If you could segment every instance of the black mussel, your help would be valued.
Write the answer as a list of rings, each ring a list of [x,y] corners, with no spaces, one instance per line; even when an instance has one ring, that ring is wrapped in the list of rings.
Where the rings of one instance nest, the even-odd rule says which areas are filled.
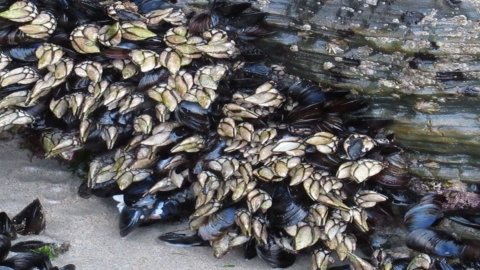
[[[29,37],[24,33],[17,28],[19,27],[10,27],[8,28],[0,29],[0,44],[1,46],[12,45],[17,45],[35,42],[39,40],[37,40]]]
[[[161,81],[163,81],[168,78],[168,71],[165,69],[157,69],[144,73],[140,80],[138,84],[138,91],[145,91],[157,84]]]
[[[239,14],[227,22],[228,25],[234,27],[238,29],[240,28],[244,28],[250,26],[260,25],[262,20],[264,20],[267,14],[268,13],[257,11],[253,11],[255,12],[251,12]]]
[[[330,114],[329,109],[325,107],[323,103],[316,103],[305,106],[298,106],[287,115],[287,122],[291,125],[298,128],[309,128],[315,131],[325,131],[333,133],[337,133],[341,134],[345,132],[346,128],[344,127],[343,120],[339,117],[335,115]]]
[[[194,35],[198,35],[213,28],[217,27],[220,22],[224,19],[228,17],[242,16],[246,16],[246,14],[241,14],[252,5],[249,3],[243,3],[231,4],[224,1],[212,1],[210,7],[208,11],[196,14],[189,20],[188,28],[190,33]],[[250,21],[249,24],[254,24],[255,22]],[[246,24],[239,24],[243,26]],[[228,24],[230,22],[224,22]]]
[[[162,196],[147,195],[143,197],[127,201],[122,197],[119,223],[120,233],[122,237],[127,235],[139,226],[148,225],[161,221],[177,220],[186,217],[191,214],[194,208],[194,198],[192,188],[185,188],[178,191]]]
[[[383,118],[371,117],[365,117],[361,116],[363,117],[355,117],[351,119],[346,122],[346,125],[350,127],[358,133],[367,134],[368,134],[373,131],[377,131],[387,127],[394,123],[392,119]]]
[[[480,247],[476,246],[468,245],[463,244],[447,234],[440,231],[425,229],[418,229],[409,233],[406,239],[406,243],[409,248],[425,253],[443,257],[455,257],[473,261],[480,260]]]
[[[11,257],[0,263],[0,265],[10,267],[16,270],[30,270],[34,269],[39,270],[51,270],[52,266],[48,256],[42,254],[29,252],[27,253],[19,253]]]
[[[226,148],[226,144],[224,140],[218,140],[213,136],[212,135],[211,140],[207,141],[207,145],[211,146],[205,155],[202,156],[198,158],[193,167],[193,173],[196,175],[200,174],[200,173],[206,169],[205,167],[208,161],[214,160],[219,158],[222,154],[224,149]]]
[[[99,197],[106,198],[122,193],[115,179],[111,178],[113,179],[99,183],[95,182],[96,183],[90,183],[87,190],[83,190],[83,191],[87,191],[89,193]]]
[[[102,51],[102,55],[108,58],[113,59],[130,59],[130,55],[129,55],[132,50],[139,48],[139,45],[135,43],[129,42],[123,42],[115,46],[107,48],[103,50]]]
[[[167,173],[171,170],[188,163],[187,155],[183,154],[179,154],[177,155],[171,155],[164,157],[160,158],[157,162],[155,166],[155,173],[159,175],[162,175]]]
[[[339,265],[341,266],[337,266],[329,267],[328,270],[355,270],[349,265]]]
[[[189,231],[190,232],[170,232],[160,235],[159,238],[162,241],[166,242],[170,244],[184,246],[203,246],[208,245],[208,241],[203,240],[197,233]]]
[[[344,91],[328,92],[323,91],[317,86],[312,83],[304,81],[297,81],[290,86],[286,91],[287,94],[302,105],[306,106],[313,104],[323,104],[328,101],[334,98],[339,98],[348,94],[349,92]]]
[[[11,241],[9,237],[5,235],[0,234],[0,262],[2,262],[7,256],[10,251],[11,245]]]
[[[250,91],[253,93],[252,89],[254,89],[266,81],[265,80],[264,78],[254,77],[238,77],[240,78],[234,77],[236,78],[231,78],[228,82],[229,84],[227,89],[232,90],[239,89],[243,91],[244,92]]]
[[[76,266],[72,264],[68,264],[62,267],[58,268],[58,270],[75,270],[76,268]],[[54,270],[56,269],[51,269]]]
[[[296,255],[288,252],[283,249],[274,242],[273,236],[269,236],[268,239],[267,244],[257,243],[256,247],[257,255],[270,265],[271,267],[276,268],[286,268],[290,266],[294,263],[296,259]]]
[[[144,212],[142,208],[133,207],[125,206],[122,210],[119,217],[119,223],[120,235],[123,237],[127,235],[140,225],[140,221],[143,216],[144,218]]]
[[[106,12],[103,3],[95,0],[82,0],[80,1],[67,1],[71,3],[69,10],[70,10],[76,18],[78,22],[76,23],[80,24],[91,20],[91,18],[106,18]]]
[[[106,198],[110,197],[114,195],[120,194],[121,192],[115,180],[111,180],[101,184],[102,185],[96,185],[92,187],[90,187],[90,193],[94,195],[99,197]]]
[[[391,202],[391,209],[394,216],[405,216],[405,213],[412,208],[412,207],[417,201],[417,195],[413,192],[409,190],[403,189],[395,189],[381,188],[381,193],[389,197]]]
[[[401,259],[396,259],[391,262],[392,268],[392,270],[405,270],[407,269],[409,264],[410,264],[410,258],[399,258]]]
[[[36,199],[26,207],[12,219],[12,221],[16,229],[17,233],[22,235],[35,234],[39,234],[45,227],[45,219],[42,206],[39,200]]]
[[[244,254],[244,258],[248,260],[255,258],[257,255],[256,246],[256,242],[255,238],[251,238],[250,240],[246,242],[243,246]]]
[[[264,80],[269,76],[273,69],[269,66],[265,65],[265,63],[246,63],[241,69],[241,70],[245,75],[250,76],[255,76],[263,78]]]
[[[177,121],[182,124],[194,130],[199,132],[204,133],[209,131],[211,125],[207,110],[203,108],[197,103],[186,101],[180,102],[175,110],[175,116]]]
[[[146,13],[150,12],[154,10],[161,9],[168,7],[168,1],[158,0],[133,0],[132,2],[136,4],[138,7],[140,13]]]
[[[293,197],[290,187],[282,185],[280,185],[271,193],[272,199],[272,206],[267,213],[269,221],[271,222],[272,226],[280,227],[280,228],[294,225],[303,220],[308,214],[305,206],[300,202],[299,198]]]
[[[178,220],[189,216],[193,212],[195,199],[192,188],[188,187],[187,188],[183,188],[171,194],[164,197],[160,197],[157,202],[154,208],[148,217],[147,221],[163,221]]]
[[[217,238],[222,234],[235,223],[235,208],[230,207],[222,210],[210,216],[208,222],[202,226],[198,229],[198,233],[202,239],[207,240],[213,240]]]
[[[28,62],[37,62],[38,58],[36,57],[35,52],[37,49],[41,44],[42,43],[34,43],[30,44],[26,44],[21,46],[15,46],[8,49],[3,49],[5,53],[11,57],[11,58],[19,61]]]
[[[178,143],[189,136],[193,135],[192,134],[191,130],[187,128],[182,126],[183,127],[178,127],[173,129],[170,134],[169,136],[169,140],[171,140],[174,144]]]
[[[13,223],[5,212],[1,212],[0,215],[0,235],[4,235],[10,238],[11,239],[15,239],[17,235],[16,232],[15,228],[13,224]]]
[[[218,17],[215,16],[210,13],[212,12],[204,12],[196,14],[190,19],[188,26],[189,32],[195,35],[201,34],[206,31],[214,27],[218,22]]]
[[[255,26],[251,26],[240,29],[237,33],[238,38],[245,41],[250,41],[269,36],[273,34],[275,32],[268,27],[264,25],[253,25]]]
[[[312,153],[307,152],[305,156],[306,161],[312,164],[319,169],[334,172],[343,161],[336,155],[332,154],[324,154],[320,153],[316,151]]]
[[[26,252],[30,252],[37,249],[48,246],[50,246],[53,244],[42,242],[44,241],[33,240],[30,240],[26,241],[18,242],[13,245],[12,244],[11,251],[14,252],[19,253]]]
[[[329,112],[330,113],[338,114],[351,113],[358,113],[366,111],[369,107],[369,103],[366,100],[357,98],[345,98],[343,99],[335,99],[330,101],[325,104],[325,110]]]
[[[81,197],[82,198],[87,199],[91,197],[93,195],[89,187],[88,188],[88,183],[87,181],[83,181],[78,188],[77,193],[77,195]]]
[[[406,162],[405,158],[403,154],[399,152],[386,156],[385,160],[388,164],[386,168],[376,175],[371,178],[374,181],[384,186],[394,188],[401,188],[406,186],[410,182],[410,177],[407,170],[408,166]]]
[[[63,92],[63,94],[67,94],[65,92],[69,93],[85,91],[88,87],[90,84],[90,80],[87,78],[75,78],[70,80],[69,80],[66,85],[65,88],[66,91]]]
[[[410,209],[405,215],[404,219],[404,223],[410,232],[417,229],[425,229],[430,227],[443,217],[443,212],[439,205],[432,203],[425,203],[423,204],[419,204]]]
[[[52,35],[49,40],[51,42],[58,45],[62,46],[67,55],[72,58],[76,58],[78,57],[73,50],[67,48],[70,46],[69,34],[63,29],[58,29],[57,27],[57,29]],[[62,17],[61,17],[57,19],[62,19]]]
[[[229,3],[226,1],[213,1],[213,6],[211,7],[212,11],[222,16],[227,17],[237,16],[241,14],[249,8],[250,8],[252,4],[247,2],[239,3]]]
[[[125,190],[122,191],[124,198],[123,198],[126,205],[133,205],[143,198],[144,195],[148,193],[149,189],[159,180],[152,176],[150,176],[139,182],[134,182],[128,186]]]

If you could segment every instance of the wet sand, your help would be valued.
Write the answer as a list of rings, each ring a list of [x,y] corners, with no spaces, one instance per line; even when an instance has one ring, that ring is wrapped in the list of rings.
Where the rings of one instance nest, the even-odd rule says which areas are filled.
[[[156,269],[272,269],[258,258],[248,261],[243,258],[241,250],[234,250],[219,260],[213,257],[211,247],[197,247],[191,248],[171,246],[159,241],[157,238],[161,233],[177,229],[186,228],[186,224],[162,224],[138,229],[123,239],[118,234],[118,212],[113,201],[94,197],[87,199],[80,198],[76,193],[80,180],[71,174],[67,169],[54,160],[30,159],[29,153],[24,150],[19,150],[16,141],[0,141],[0,211],[6,211],[11,217],[34,199],[39,198],[45,209],[47,226],[43,234],[59,241],[69,241],[71,250],[61,255],[52,263],[59,266],[71,263],[75,264],[78,269],[112,269],[121,270]],[[310,257],[304,256],[299,258],[294,266],[288,269],[309,269]]]

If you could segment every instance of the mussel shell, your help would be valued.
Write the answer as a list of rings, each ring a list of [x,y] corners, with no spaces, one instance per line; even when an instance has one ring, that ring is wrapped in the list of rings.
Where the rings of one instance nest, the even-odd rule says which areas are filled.
[[[303,220],[308,214],[305,206],[300,202],[299,198],[293,196],[293,191],[287,186],[279,184],[272,193],[272,206],[267,213],[269,221],[271,222],[272,226],[280,227],[286,227],[294,225]]]
[[[393,124],[394,122],[392,119],[375,117],[365,116],[359,116],[361,117],[356,117],[349,119],[346,121],[346,125],[357,131],[358,133],[365,134],[374,135],[370,133],[373,132],[371,131],[377,132],[386,128]]]
[[[36,41],[38,40],[29,37],[18,29],[17,27],[11,28],[12,27],[8,28],[0,29],[0,45],[4,46],[7,45],[18,45],[27,43],[31,43]]]
[[[29,252],[36,249],[48,246],[50,246],[53,244],[42,242],[44,241],[33,240],[30,240],[26,241],[18,242],[13,245],[12,244],[11,251],[14,252],[18,253],[25,252]]]
[[[0,215],[0,235],[4,235],[10,238],[11,239],[15,239],[17,235],[15,228],[13,223],[5,212],[1,212]]]
[[[22,46],[18,46],[12,47],[8,49],[3,49],[5,53],[11,57],[13,59],[25,62],[37,62],[38,58],[36,57],[35,52],[40,45],[41,47],[41,43],[33,43],[31,44],[27,44]]]
[[[12,219],[12,221],[16,229],[17,233],[23,235],[34,234],[38,234],[45,229],[45,217],[43,212],[43,208],[39,200],[36,199],[26,207]]]
[[[158,175],[165,175],[172,169],[176,168],[185,164],[188,164],[188,160],[186,155],[182,154],[179,154],[181,158],[177,159],[177,156],[171,155],[164,157],[160,158],[157,162],[155,166],[155,173]],[[173,161],[175,158],[176,162],[172,164],[172,159]]]
[[[138,91],[145,91],[154,86],[160,82],[163,81],[168,78],[169,72],[165,69],[155,69],[150,71],[143,74],[138,84]]]
[[[323,154],[315,150],[315,151],[312,152],[308,151],[307,152],[305,156],[305,160],[309,163],[313,165],[317,168],[323,170],[330,171],[328,172],[334,173],[338,167],[343,161],[336,155],[332,154]]]
[[[252,6],[252,4],[248,2],[236,3],[230,3],[226,1],[215,1],[211,9],[212,9],[214,13],[218,14],[219,16],[230,17],[241,15],[245,11]]]
[[[127,205],[131,206],[135,204],[144,197],[144,196],[148,191],[157,181],[153,176],[150,176],[139,182],[134,182],[131,184],[122,192],[124,196],[124,201]]]
[[[235,223],[235,208],[230,207],[217,212],[209,217],[209,221],[198,229],[198,234],[205,240],[214,240],[216,239]]]
[[[252,26],[260,24],[261,21],[265,19],[267,13],[263,12],[256,12],[258,11],[252,12],[239,14],[239,12],[243,9],[239,9],[239,10],[234,12],[238,14],[236,16],[228,21],[228,25],[231,26],[238,28],[243,28],[248,26]]]
[[[178,232],[170,232],[163,234],[158,237],[161,241],[164,241],[170,244],[182,246],[203,246],[208,244],[208,242],[202,239],[197,233],[193,232],[188,232],[184,233]]]
[[[10,267],[16,270],[29,270],[33,269],[40,270],[51,270],[52,266],[48,256],[41,254],[28,252],[30,253],[19,253],[7,259],[0,264],[4,266]]]
[[[257,255],[273,268],[286,268],[290,266],[294,263],[296,259],[296,255],[288,252],[284,250],[279,246],[275,242],[272,236],[269,236],[268,243],[267,245],[257,243],[256,249]]]
[[[59,270],[75,270],[76,268],[76,266],[72,264],[68,264],[58,269]],[[53,270],[55,270],[54,268]]]
[[[182,124],[196,131],[203,133],[208,132],[210,129],[211,125],[207,110],[201,107],[198,103],[187,101],[181,101],[178,105],[175,111],[175,116],[177,121]]]
[[[298,81],[293,84],[286,90],[287,94],[302,105],[309,105],[317,103],[322,104],[327,101],[327,93],[321,90],[321,89],[309,82],[303,81]]]
[[[138,7],[140,13],[147,13],[154,10],[166,8],[168,5],[168,1],[148,0],[133,0],[132,2],[136,4]]]
[[[430,227],[440,219],[443,217],[443,212],[439,205],[431,203],[421,204],[417,205],[409,210],[405,215],[404,223],[410,232],[417,229],[425,229]]]
[[[88,183],[87,181],[83,181],[80,185],[77,190],[77,195],[81,197],[82,198],[87,199],[91,197],[92,195],[92,193],[89,187],[88,188]]]
[[[5,235],[0,234],[0,262],[2,262],[7,256],[10,250],[11,246],[11,241],[9,237]]]
[[[192,213],[194,209],[195,199],[194,194],[191,188],[187,187],[176,191],[172,194],[168,194],[163,196],[159,198],[156,205],[151,213],[147,219],[155,221],[161,220],[165,221],[174,220],[178,220],[187,217]]]
[[[411,259],[409,258],[399,258],[401,259],[396,259],[392,261],[392,270],[406,270],[408,266],[410,263]]]
[[[409,248],[425,253],[443,257],[461,257],[465,247],[464,245],[448,235],[442,232],[433,230],[425,229],[419,229],[413,231],[409,233],[406,239],[406,244]]]
[[[244,258],[248,260],[255,258],[257,255],[256,246],[256,242],[255,238],[251,238],[250,240],[246,242],[243,246],[244,254]]]
[[[143,215],[144,217],[143,209],[134,207],[125,206],[122,210],[119,217],[119,223],[120,237],[124,237],[130,233],[137,227],[140,225],[140,221],[142,217]]]
[[[214,26],[216,22],[215,17],[209,12],[201,12],[203,13],[195,14],[189,21],[188,27],[189,33],[190,33],[194,35],[199,35],[208,30],[214,27]]]

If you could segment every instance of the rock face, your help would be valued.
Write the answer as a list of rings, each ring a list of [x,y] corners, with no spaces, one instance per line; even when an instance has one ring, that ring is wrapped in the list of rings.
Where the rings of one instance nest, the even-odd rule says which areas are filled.
[[[267,21],[277,31],[275,35],[261,42],[260,46],[277,62],[283,63],[289,73],[313,80],[327,87],[350,89],[369,97],[374,105],[370,114],[381,117],[391,117],[396,120],[391,128],[395,132],[399,142],[411,150],[412,171],[425,178],[479,182],[480,162],[480,109],[478,105],[480,92],[480,4],[474,0],[389,0],[385,1],[369,0],[347,0],[337,1],[315,0],[271,0],[258,2],[259,8],[268,13]]]

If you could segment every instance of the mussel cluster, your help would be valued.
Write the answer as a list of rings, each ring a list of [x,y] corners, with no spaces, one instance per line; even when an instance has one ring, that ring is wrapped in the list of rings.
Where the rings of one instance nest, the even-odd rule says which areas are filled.
[[[22,241],[22,239],[17,239],[17,235],[36,235],[41,233],[45,227],[45,218],[40,200],[36,199],[11,219],[8,216],[5,212],[0,212],[0,269],[5,270],[28,270],[32,269],[45,270],[75,270],[75,266],[70,264],[60,268],[52,265],[49,255],[54,255],[57,250],[65,249],[57,244],[36,240],[30,240]]]
[[[360,116],[367,107],[366,102],[346,91],[324,91],[314,84],[286,74],[282,67],[269,64],[265,55],[254,46],[254,40],[272,33],[263,23],[264,13],[253,10],[249,3],[230,4],[215,0],[206,11],[187,14],[160,0],[104,1],[82,0],[44,0],[16,1],[0,0],[0,130],[14,129],[38,139],[47,157],[72,161],[88,156],[87,180],[81,187],[81,194],[116,198],[120,203],[120,235],[125,236],[138,226],[188,217],[190,232],[165,234],[159,238],[172,243],[196,245],[210,244],[216,257],[221,257],[234,247],[244,246],[248,258],[258,255],[273,267],[287,267],[293,264],[298,253],[312,253],[312,269],[326,269],[331,262],[347,260],[353,269],[374,269],[380,267],[356,251],[357,236],[369,232],[368,211],[389,198],[374,189],[376,184],[403,185],[408,181],[401,149],[393,144],[393,135],[384,133],[383,126],[389,122]]]
[[[447,200],[446,196],[438,194],[429,194],[420,199],[418,204],[409,209],[405,214],[404,223],[408,230],[410,231],[406,238],[406,243],[409,248],[444,259],[434,261],[437,269],[469,269],[465,266],[470,266],[474,269],[480,268],[480,215],[478,211],[478,206],[474,208],[469,205],[458,206],[453,209],[449,209],[444,206]],[[470,196],[473,194],[465,193],[461,194],[457,192],[457,195],[464,196]],[[464,264],[458,264],[458,259]]]

